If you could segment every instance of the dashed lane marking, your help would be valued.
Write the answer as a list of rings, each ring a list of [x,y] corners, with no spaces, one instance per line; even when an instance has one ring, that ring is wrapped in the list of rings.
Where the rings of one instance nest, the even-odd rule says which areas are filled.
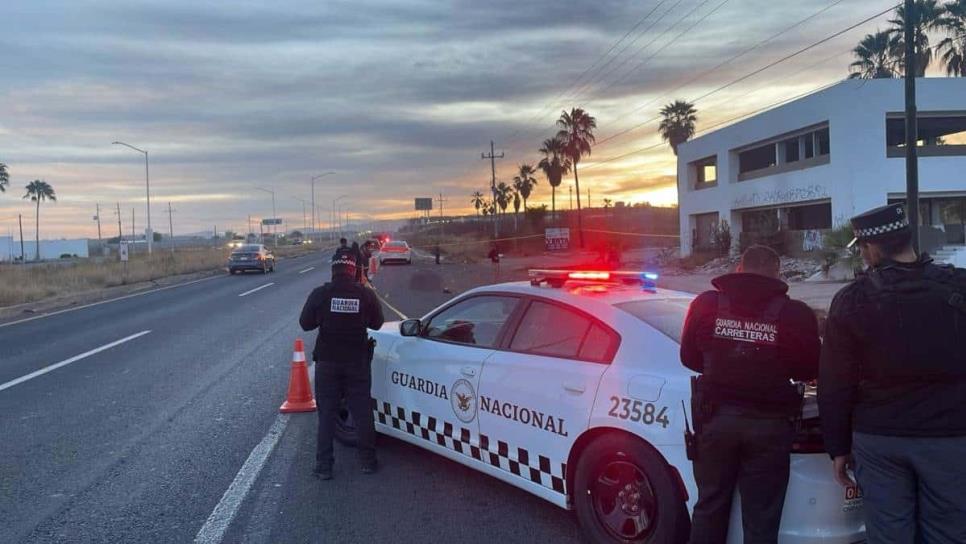
[[[261,290],[271,286],[274,285],[274,282],[270,282],[268,283],[260,286],[250,290],[242,293],[237,296],[242,297],[243,297]]]
[[[57,363],[50,365],[0,385],[0,391],[10,388],[55,370],[117,346],[148,334],[152,331],[145,330],[99,347]]]
[[[233,481],[224,494],[219,502],[197,534],[194,540],[195,544],[216,544],[221,543],[229,527],[262,469],[278,443],[289,421],[289,414],[279,414],[266,435],[252,451]]]
[[[298,272],[298,274],[302,274],[306,273],[315,269],[314,265],[313,267],[309,267],[305,269]]]

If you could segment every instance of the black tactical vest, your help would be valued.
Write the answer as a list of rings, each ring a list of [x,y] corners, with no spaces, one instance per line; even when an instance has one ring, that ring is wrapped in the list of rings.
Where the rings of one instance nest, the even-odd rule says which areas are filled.
[[[365,287],[353,282],[339,282],[329,284],[329,288],[321,302],[322,324],[319,334],[321,342],[329,349],[337,349],[341,351],[347,351],[364,350],[368,336],[366,326]]]
[[[865,377],[889,381],[966,379],[966,276],[952,267],[927,264],[919,268],[871,271],[865,281],[866,305],[857,315],[856,328],[869,340],[865,359],[867,368],[861,370]]]

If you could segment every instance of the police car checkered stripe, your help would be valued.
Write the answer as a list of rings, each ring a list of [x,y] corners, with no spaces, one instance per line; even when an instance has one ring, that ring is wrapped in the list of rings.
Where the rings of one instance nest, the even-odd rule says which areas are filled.
[[[899,230],[908,226],[909,224],[908,219],[901,219],[888,224],[862,229],[856,229],[855,234],[858,238],[870,237]]]
[[[529,451],[523,448],[511,448],[507,442],[499,441],[494,442],[487,436],[481,434],[478,446],[471,443],[471,432],[465,428],[455,428],[451,423],[439,420],[431,416],[427,417],[417,412],[408,411],[401,407],[392,407],[388,402],[376,402],[376,419],[380,423],[480,461],[560,493],[565,493],[566,463],[552,463],[548,457],[542,455],[532,456]]]

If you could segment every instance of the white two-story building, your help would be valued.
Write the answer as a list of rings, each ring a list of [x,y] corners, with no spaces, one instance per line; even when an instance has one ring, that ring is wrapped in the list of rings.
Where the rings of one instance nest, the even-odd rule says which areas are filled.
[[[713,231],[725,220],[731,231],[734,251],[742,240],[746,243],[782,236],[806,250],[821,245],[821,232],[844,224],[854,214],[905,198],[906,179],[903,81],[897,80],[848,80],[702,136],[678,147],[678,180],[682,256],[713,245]],[[919,112],[919,180],[923,249],[966,267],[966,89],[966,78],[925,78],[917,80],[917,105]]]

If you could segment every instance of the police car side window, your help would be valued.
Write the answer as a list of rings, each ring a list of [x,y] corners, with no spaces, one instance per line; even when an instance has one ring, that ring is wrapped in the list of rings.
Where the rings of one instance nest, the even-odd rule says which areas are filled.
[[[424,330],[427,338],[483,347],[495,347],[500,332],[518,304],[518,299],[514,297],[498,296],[477,296],[458,302],[432,317]]]
[[[527,310],[518,327],[510,346],[510,350],[528,353],[564,358],[578,358],[582,344],[592,324],[592,320],[575,312],[570,311],[559,306],[538,301],[533,301]]]

